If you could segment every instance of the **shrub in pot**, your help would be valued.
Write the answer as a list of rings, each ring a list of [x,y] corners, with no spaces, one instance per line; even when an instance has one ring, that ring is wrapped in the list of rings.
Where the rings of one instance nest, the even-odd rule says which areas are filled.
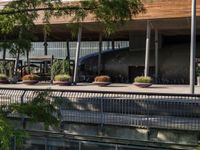
[[[53,84],[60,85],[71,85],[71,76],[67,74],[58,74],[60,75],[56,75],[54,78]]]
[[[139,76],[135,78],[134,81],[134,85],[138,87],[144,88],[148,87],[152,85],[152,78],[148,76],[147,77],[143,76]]]
[[[0,84],[8,84],[9,82],[8,81],[8,77],[4,74],[0,74]]]
[[[22,80],[24,84],[31,85],[35,84],[39,82],[39,76],[37,75],[32,74],[28,74],[28,75],[23,76]]]
[[[96,85],[103,86],[105,86],[111,84],[111,78],[109,76],[105,75],[100,75],[102,76],[96,76],[93,83]]]

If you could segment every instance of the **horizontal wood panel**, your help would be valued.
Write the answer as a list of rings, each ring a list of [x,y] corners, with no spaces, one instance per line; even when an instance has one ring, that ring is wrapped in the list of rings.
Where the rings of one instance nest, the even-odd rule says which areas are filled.
[[[160,18],[167,19],[175,18],[190,17],[191,15],[191,4],[192,0],[143,0],[146,9],[146,13],[140,14],[137,16],[132,18],[136,20],[157,19],[162,19]],[[52,18],[50,22],[54,24],[57,24],[70,22],[71,18],[72,17],[66,16],[62,17],[56,18]],[[83,21],[86,22],[95,22],[95,20],[92,15],[90,15]],[[197,16],[200,16],[200,0],[197,0]],[[42,19],[42,14],[41,12],[41,17],[35,22],[38,24],[43,24]]]

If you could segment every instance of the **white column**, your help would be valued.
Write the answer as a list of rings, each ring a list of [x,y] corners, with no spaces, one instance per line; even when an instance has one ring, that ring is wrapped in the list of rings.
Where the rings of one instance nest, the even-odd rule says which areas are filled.
[[[195,90],[195,66],[196,50],[196,0],[192,0],[192,12],[191,16],[192,14],[191,18],[192,16],[191,21],[191,40],[190,55],[190,90],[191,94],[194,94]]]
[[[158,35],[158,31],[159,30],[155,29],[155,79],[157,84],[158,80],[158,54],[159,46]]]
[[[147,77],[149,73],[149,63],[150,49],[150,40],[151,32],[150,21],[147,21],[147,29],[146,33],[147,31],[146,36],[146,44],[145,59],[145,65],[144,76]]]
[[[79,60],[80,50],[81,42],[82,30],[82,26],[80,25],[78,33],[78,37],[76,51],[75,61],[74,76],[73,80],[74,84],[76,84],[78,79],[78,68]]]
[[[102,65],[102,33],[100,33],[99,38],[99,48],[98,61],[98,75],[102,74],[101,73]]]

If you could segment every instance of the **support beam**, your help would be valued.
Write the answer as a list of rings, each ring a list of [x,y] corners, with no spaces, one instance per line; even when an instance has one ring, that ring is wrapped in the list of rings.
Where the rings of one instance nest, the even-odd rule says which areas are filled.
[[[6,48],[3,48],[3,56],[2,57],[4,61],[6,58]]]
[[[112,39],[112,49],[114,52],[115,48],[115,42],[113,38]]]
[[[102,74],[101,73],[102,67],[102,33],[100,33],[99,36],[99,47],[98,60],[98,75]]]
[[[44,55],[48,55],[48,47],[47,38],[47,34],[45,30],[44,33]]]
[[[146,38],[146,44],[145,59],[145,66],[144,75],[146,78],[149,74],[149,63],[150,49],[150,42],[151,32],[150,21],[147,21],[147,25]]]
[[[51,84],[53,84],[54,74],[53,69],[51,69]],[[51,66],[53,66],[54,60],[54,56],[52,54],[51,62]]]
[[[110,48],[110,41],[108,39],[107,44],[107,50],[111,49]]]
[[[4,61],[6,58],[6,49],[7,48],[3,47],[3,57]],[[4,42],[6,42],[6,36],[4,36]]]
[[[48,49],[47,36],[47,32],[44,28],[44,55],[48,55]],[[47,62],[44,62],[44,73],[47,73],[48,67]]]
[[[158,35],[158,31],[159,30],[155,29],[155,82],[158,83],[158,54],[159,46]]]
[[[70,59],[70,51],[69,40],[66,41],[67,50],[67,54],[66,58],[69,59]]]
[[[28,72],[29,75],[31,73],[30,68],[30,63],[29,54],[29,50],[27,48],[26,52],[26,56],[28,58],[26,58],[27,60]]]
[[[195,90],[195,66],[196,50],[196,0],[192,0],[192,7],[191,22],[191,40],[190,55],[190,90],[191,94],[194,94]]]
[[[78,37],[76,51],[75,61],[74,76],[73,80],[74,84],[76,84],[78,80],[78,66],[79,62],[80,48],[81,44],[82,30],[82,26],[79,26]]]
[[[72,74],[70,66],[70,50],[69,41],[68,39],[66,43],[67,49],[67,54],[66,58],[69,65],[68,71],[70,76],[72,76]]]

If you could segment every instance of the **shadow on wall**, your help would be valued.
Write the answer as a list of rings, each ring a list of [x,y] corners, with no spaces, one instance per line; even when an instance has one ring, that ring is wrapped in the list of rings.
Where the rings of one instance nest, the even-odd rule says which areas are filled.
[[[120,49],[122,50],[117,50],[109,52],[102,53],[102,74],[110,75],[113,80],[112,82],[125,83],[132,82],[136,75],[143,75],[145,52],[144,50],[130,51],[127,49]],[[189,69],[190,55],[190,51],[189,44],[176,44],[166,45],[161,49],[159,51],[159,72],[158,83],[169,84],[188,84],[189,80]],[[93,76],[97,75],[97,68],[98,56],[97,54],[82,60],[81,65],[81,74],[85,76]],[[150,73],[153,78],[154,76],[155,64],[154,49],[152,49],[150,56]],[[199,51],[200,44],[197,45],[197,51]],[[199,52],[196,53],[200,56]]]

